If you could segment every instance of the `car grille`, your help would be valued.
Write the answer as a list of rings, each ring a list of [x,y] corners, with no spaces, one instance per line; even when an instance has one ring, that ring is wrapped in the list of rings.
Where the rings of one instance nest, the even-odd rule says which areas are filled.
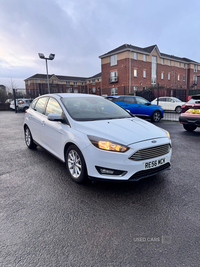
[[[171,149],[171,145],[169,144],[164,144],[166,145],[162,145],[148,148],[139,150],[132,155],[129,159],[132,160],[136,161],[145,160],[162,156],[168,153],[169,153],[170,149]]]

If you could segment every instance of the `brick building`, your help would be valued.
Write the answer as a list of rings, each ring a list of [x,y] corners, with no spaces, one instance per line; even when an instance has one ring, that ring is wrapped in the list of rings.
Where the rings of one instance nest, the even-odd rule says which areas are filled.
[[[49,75],[49,79],[50,91],[52,93],[60,93],[58,92],[68,93],[72,92],[73,93],[83,93],[96,94],[101,95],[101,73],[100,73],[88,78],[82,77],[64,76],[52,74],[53,75]],[[48,93],[47,76],[46,74],[36,74],[26,79],[25,78],[25,82],[26,94],[31,97],[35,97],[39,95],[39,94],[43,94]]]
[[[197,89],[197,77],[200,73],[200,63],[194,61],[187,58],[182,58],[161,53],[156,45],[144,48],[134,46],[125,44],[103,55],[99,56],[101,60],[102,86],[102,94],[112,95],[115,94],[133,93],[159,84],[160,87],[170,89],[168,88],[175,89]]]
[[[101,62],[101,72],[89,78],[55,75],[56,74],[49,75],[50,92],[63,92],[86,93],[102,95],[106,95],[139,93],[149,88],[154,88],[159,84],[160,88],[164,88],[162,94],[167,95],[180,96],[180,92],[184,90],[183,102],[187,98],[190,90],[200,89],[200,63],[194,61],[187,58],[182,58],[175,56],[161,53],[156,45],[143,48],[131,45],[125,44],[100,56]],[[35,97],[39,94],[48,93],[47,78],[46,74],[35,74],[25,80],[25,85],[28,96]],[[152,94],[156,97],[156,93]]]

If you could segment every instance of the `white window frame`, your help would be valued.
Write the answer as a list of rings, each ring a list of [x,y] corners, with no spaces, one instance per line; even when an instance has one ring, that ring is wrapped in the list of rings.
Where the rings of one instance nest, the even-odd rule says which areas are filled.
[[[117,87],[113,87],[112,89],[111,87],[111,95],[117,95],[118,93],[118,88]]]
[[[183,81],[185,81],[185,76],[183,76]]]
[[[110,72],[110,82],[117,82],[118,77],[117,74],[118,74],[117,71],[114,71]]]
[[[162,64],[163,66],[164,64],[164,60],[163,58],[161,62]]]
[[[177,76],[178,81],[180,81],[180,74],[178,74],[178,78]]]
[[[137,60],[137,54],[138,53],[134,52],[134,59]]]
[[[143,78],[146,78],[146,70],[143,70]]]
[[[164,72],[161,72],[161,78],[163,81],[164,77]]]
[[[137,86],[134,86],[134,91],[137,91]]]
[[[178,63],[178,67],[180,68],[181,67],[181,63],[179,61]]]
[[[147,61],[147,56],[145,55],[143,55],[143,61],[147,62],[145,61]]]
[[[96,87],[93,87],[92,90],[93,93],[96,93]]]
[[[118,65],[117,64],[117,54],[110,56],[110,66]]]
[[[170,73],[168,73],[168,80],[170,80]]]
[[[168,60],[168,65],[171,66],[171,60]]]
[[[134,69],[134,77],[137,77],[137,69]]]

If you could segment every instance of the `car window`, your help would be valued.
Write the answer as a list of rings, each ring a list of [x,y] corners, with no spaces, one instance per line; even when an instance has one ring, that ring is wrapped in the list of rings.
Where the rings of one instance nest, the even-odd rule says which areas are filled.
[[[125,102],[124,99],[124,97],[116,97],[118,98],[113,98],[113,101],[116,102],[116,101],[121,102]]]
[[[161,97],[160,96],[159,101],[166,102],[166,98],[165,97]]]
[[[41,97],[43,98],[39,98],[34,108],[34,110],[40,113],[43,113],[44,111],[45,104],[48,98],[49,97]]]
[[[122,102],[131,103],[136,103],[135,97],[124,97],[124,101]]]
[[[141,97],[136,96],[135,99],[136,97],[136,103],[139,104],[145,104],[149,102],[145,99]]]
[[[47,116],[52,113],[56,113],[62,116],[62,109],[57,101],[58,100],[53,99],[55,98],[50,98],[47,104],[45,115]]]

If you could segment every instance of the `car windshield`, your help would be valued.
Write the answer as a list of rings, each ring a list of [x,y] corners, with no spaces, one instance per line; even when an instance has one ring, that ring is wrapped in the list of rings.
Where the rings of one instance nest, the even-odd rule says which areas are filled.
[[[69,114],[74,120],[81,121],[103,120],[108,119],[115,119],[128,118],[132,117],[129,113],[122,108],[120,107],[116,104],[108,100],[101,97],[86,97],[80,96],[82,97],[70,97],[62,98],[62,102],[66,108]]]

